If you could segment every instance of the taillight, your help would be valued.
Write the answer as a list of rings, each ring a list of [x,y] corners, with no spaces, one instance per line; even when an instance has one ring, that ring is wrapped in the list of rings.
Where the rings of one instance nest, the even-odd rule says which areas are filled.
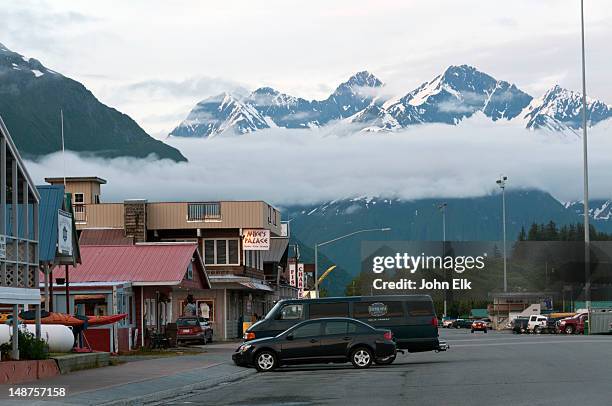
[[[431,323],[433,325],[431,326],[438,327],[438,319],[436,317],[432,317]]]
[[[391,331],[388,331],[384,333],[384,339],[388,340],[392,340],[393,339],[393,335]]]
[[[255,333],[252,332],[248,332],[244,334],[244,340],[251,340],[255,339]]]
[[[193,331],[194,333],[198,333],[202,332],[202,328],[199,326],[195,326],[194,328],[193,326]]]

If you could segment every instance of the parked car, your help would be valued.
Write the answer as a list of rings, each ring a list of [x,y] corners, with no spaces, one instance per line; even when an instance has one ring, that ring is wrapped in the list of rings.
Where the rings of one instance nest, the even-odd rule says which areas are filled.
[[[205,344],[209,343],[213,341],[213,329],[208,320],[200,317],[181,317],[177,319],[177,342],[197,342]]]
[[[531,315],[528,320],[527,329],[528,331],[533,333],[538,334],[542,332],[547,328],[547,320],[548,320],[546,316],[538,315]]]
[[[446,319],[442,321],[442,327],[445,328],[451,328],[453,323],[456,320],[454,319]]]
[[[484,331],[484,333],[487,333],[487,329],[488,329],[485,321],[483,320],[476,320],[472,322],[471,327],[471,333],[473,333],[476,331]]]
[[[529,319],[527,318],[517,318],[512,321],[512,331],[515,335],[516,334],[528,333],[528,328]]]
[[[382,296],[345,297],[310,299],[289,299],[279,301],[268,313],[263,320],[256,322],[247,329],[244,335],[244,341],[267,337],[273,337],[295,325],[305,320],[329,317],[348,317],[362,321],[374,327],[391,330],[399,349],[405,349],[409,352],[438,351],[445,351],[448,347],[446,343],[439,340],[438,331],[438,320],[436,316],[432,299],[429,295],[386,295]]]
[[[378,360],[394,360],[396,353],[396,344],[393,340],[393,333],[387,329],[377,329],[363,322],[349,318],[322,318],[304,321],[293,326],[275,337],[269,337],[251,340],[243,343],[233,354],[232,358],[237,365],[246,366],[254,366],[260,372],[270,371],[282,365],[316,363],[340,363],[351,362],[355,368],[368,368],[372,363]],[[381,363],[391,363],[385,361]]]
[[[584,334],[585,321],[588,319],[588,313],[582,313],[575,316],[563,319],[559,321],[559,332],[567,334]]]
[[[473,320],[469,319],[463,319],[459,318],[461,319],[457,319],[453,322],[452,327],[457,329],[462,328],[471,328],[471,327]]]

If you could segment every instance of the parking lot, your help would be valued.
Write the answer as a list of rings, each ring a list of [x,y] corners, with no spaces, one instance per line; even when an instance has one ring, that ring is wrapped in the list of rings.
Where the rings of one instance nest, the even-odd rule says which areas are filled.
[[[612,336],[522,335],[495,332],[471,334],[469,330],[440,329],[441,338],[447,340],[451,347],[449,351],[441,353],[434,352],[400,355],[392,366],[374,366],[367,370],[354,370],[350,364],[283,367],[275,372],[255,374],[243,380],[185,396],[163,404],[238,405],[368,405],[397,404],[434,405],[570,405],[612,405]]]

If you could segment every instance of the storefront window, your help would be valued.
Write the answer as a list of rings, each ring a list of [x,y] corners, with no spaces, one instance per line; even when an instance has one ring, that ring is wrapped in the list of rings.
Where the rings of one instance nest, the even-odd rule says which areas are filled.
[[[204,259],[206,265],[239,265],[240,258],[239,257],[239,243],[238,239],[205,239],[203,244],[204,248]]]

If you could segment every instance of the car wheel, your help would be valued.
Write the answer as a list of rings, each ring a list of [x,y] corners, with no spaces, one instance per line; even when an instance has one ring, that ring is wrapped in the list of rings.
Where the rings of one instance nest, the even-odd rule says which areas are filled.
[[[535,326],[533,331],[535,335],[536,334],[540,334],[541,333],[540,328],[539,326]]]
[[[485,327],[484,331],[485,335],[487,333],[487,329]]]
[[[267,350],[263,350],[256,355],[255,360],[255,366],[258,372],[266,372],[274,370],[277,366],[277,358],[275,354],[271,351]]]
[[[395,360],[396,358],[396,354],[393,355],[385,358],[378,358],[373,361],[378,365],[388,365],[392,364]]]
[[[566,326],[565,332],[567,333],[565,334],[572,334],[574,333],[574,329],[573,326],[569,325],[571,326]]]
[[[371,366],[373,360],[372,351],[365,347],[360,347],[356,349],[351,353],[351,362],[355,368],[367,368]]]
[[[474,329],[472,329],[471,331],[472,335],[474,333]]]

